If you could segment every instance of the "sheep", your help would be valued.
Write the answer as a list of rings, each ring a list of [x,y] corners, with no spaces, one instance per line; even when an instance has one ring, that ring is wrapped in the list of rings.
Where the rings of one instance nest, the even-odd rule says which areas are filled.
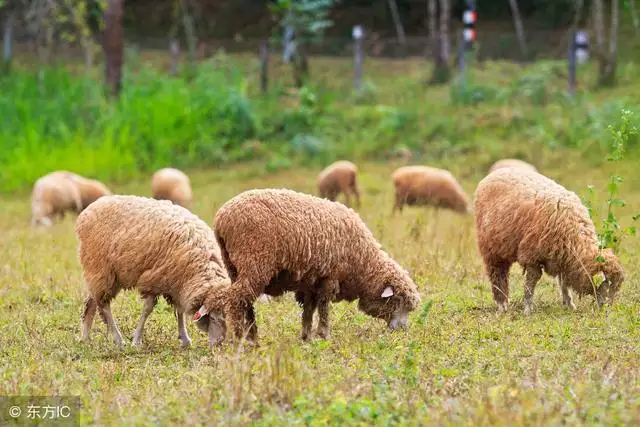
[[[431,205],[441,208],[448,208],[460,213],[470,213],[470,200],[458,182],[449,171],[425,166],[414,165],[400,167],[393,172],[392,179],[395,189],[395,203],[392,213],[397,210],[402,211],[403,205]]]
[[[320,197],[335,201],[341,191],[345,196],[347,206],[351,206],[351,194],[355,197],[357,209],[360,207],[360,196],[356,181],[357,167],[353,162],[343,160],[334,162],[323,170],[317,177],[317,186]]]
[[[82,210],[86,209],[89,205],[104,196],[108,196],[113,194],[111,190],[106,185],[99,181],[92,179],[73,173],[68,173],[69,178],[76,184],[81,196],[82,206]]]
[[[182,347],[190,346],[191,340],[185,327],[184,313],[194,313],[203,303],[206,297],[221,286],[231,285],[213,231],[206,223],[186,209],[167,201],[159,201],[146,197],[113,195],[102,197],[93,203],[79,215],[76,221],[76,233],[79,243],[78,253],[88,294],[82,315],[82,341],[88,340],[95,313],[99,311],[118,346],[123,347],[123,340],[111,314],[110,303],[121,289],[137,289],[144,299],[144,308],[133,336],[133,346],[139,346],[142,340],[144,325],[155,305],[159,296],[163,296],[174,308],[178,324],[179,339]],[[214,345],[213,338],[220,335],[218,328],[224,328],[224,319],[219,319],[213,314],[198,317],[198,328],[209,332],[209,344]]]
[[[511,167],[497,170],[480,181],[475,193],[474,207],[479,249],[484,261],[485,270],[491,281],[494,299],[500,311],[507,311],[509,299],[508,274],[511,265],[517,261],[522,267],[525,275],[524,314],[531,314],[534,289],[544,270],[548,274],[559,279],[564,306],[575,309],[570,293],[569,287],[579,294],[590,294],[596,296],[599,305],[614,297],[624,280],[623,268],[611,249],[600,249],[596,231],[588,212],[577,195],[550,179],[534,171]],[[605,281],[597,290],[591,278],[600,273],[604,275]]]
[[[38,179],[34,184],[31,196],[31,207],[32,213],[31,226],[36,227],[39,225],[50,226],[53,224],[52,220],[56,216],[63,220],[66,211],[78,213],[82,210],[82,204],[81,195],[76,185],[67,178],[68,171],[54,171]]]
[[[523,168],[537,172],[537,169],[532,165],[524,161],[517,159],[505,158],[507,159],[502,159],[495,162],[490,168],[489,173],[493,172],[499,169],[509,167],[518,167]]]
[[[207,299],[201,310],[205,314],[215,310],[224,312],[227,326],[239,339],[243,333],[243,312],[249,325],[254,318],[253,303],[261,293],[277,296],[287,291],[296,291],[296,300],[303,306],[301,338],[306,341],[310,334],[313,313],[317,308],[319,315],[317,334],[325,338],[329,336],[328,301],[359,300],[359,309],[374,317],[384,319],[391,329],[407,326],[408,313],[417,308],[421,300],[416,286],[406,271],[384,251],[356,212],[344,205],[314,196],[285,189],[255,189],[243,192],[228,201],[217,211],[214,221],[214,232],[222,253],[222,258],[233,283],[217,300]],[[257,330],[254,321],[246,337],[255,341]]]
[[[152,197],[159,200],[169,200],[188,209],[191,203],[192,191],[190,181],[188,176],[180,170],[173,168],[164,168],[155,172],[152,178]]]

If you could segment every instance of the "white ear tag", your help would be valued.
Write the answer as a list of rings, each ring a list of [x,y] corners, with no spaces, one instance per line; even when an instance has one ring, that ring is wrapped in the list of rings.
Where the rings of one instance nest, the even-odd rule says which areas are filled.
[[[382,298],[386,298],[390,297],[394,295],[393,289],[389,286],[386,286],[381,295]]]
[[[201,306],[199,310],[194,314],[193,321],[197,321],[202,317],[208,314],[208,310],[206,309],[204,305],[202,306]]]

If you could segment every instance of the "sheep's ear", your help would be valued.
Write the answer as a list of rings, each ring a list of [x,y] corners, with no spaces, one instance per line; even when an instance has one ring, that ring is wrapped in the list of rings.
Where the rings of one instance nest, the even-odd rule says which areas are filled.
[[[206,309],[204,305],[202,306],[201,306],[199,310],[194,314],[193,321],[197,321],[202,317],[208,314],[208,310]]]
[[[386,286],[383,291],[381,295],[382,298],[386,298],[390,297],[394,295],[394,291],[393,290],[390,286]]]

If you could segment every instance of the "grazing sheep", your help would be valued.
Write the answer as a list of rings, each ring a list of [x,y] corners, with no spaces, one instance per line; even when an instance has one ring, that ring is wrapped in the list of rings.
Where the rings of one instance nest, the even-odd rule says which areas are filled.
[[[575,309],[569,291],[569,287],[580,294],[591,294],[596,296],[599,304],[613,298],[624,280],[623,267],[610,249],[600,250],[596,231],[587,211],[576,194],[567,190],[552,180],[536,172],[518,168],[503,168],[488,175],[479,184],[475,193],[474,206],[479,249],[492,285],[494,299],[501,311],[506,311],[509,299],[508,274],[511,264],[518,261],[525,273],[525,314],[531,313],[534,288],[544,270],[547,274],[559,278],[564,305]],[[592,277],[603,272],[605,280],[597,290],[592,281]]]
[[[403,205],[432,205],[436,207],[451,209],[460,213],[470,213],[470,200],[460,185],[449,171],[425,166],[404,166],[395,170],[392,175],[392,180],[395,187],[395,203],[393,213],[397,210],[402,211]]]
[[[335,201],[341,191],[345,196],[347,206],[351,206],[351,194],[356,198],[356,206],[360,208],[360,196],[356,182],[357,166],[349,161],[336,161],[324,169],[318,176],[317,181],[317,185],[320,197]]]
[[[284,189],[258,189],[244,192],[225,203],[217,212],[214,222],[215,234],[221,249],[223,259],[233,283],[221,300],[223,308],[216,306],[217,301],[206,300],[201,312],[207,313],[213,310],[223,311],[226,317],[226,324],[239,338],[243,332],[243,314],[249,323],[254,319],[253,303],[261,293],[276,296],[288,291],[295,291],[297,300],[303,305],[302,324],[302,338],[307,339],[310,334],[313,313],[317,309],[319,313],[318,335],[327,338],[329,333],[328,304],[331,300],[359,300],[359,309],[374,317],[384,319],[392,329],[406,326],[409,312],[418,306],[420,297],[415,284],[406,271],[383,250],[357,213],[344,205],[313,196]],[[257,330],[254,322],[247,337],[255,341]]]
[[[67,176],[76,184],[81,196],[82,206],[82,210],[86,209],[91,204],[101,197],[112,195],[111,190],[106,185],[99,181],[87,178],[74,173],[67,172]]]
[[[162,296],[175,307],[181,345],[186,348],[191,341],[184,324],[184,313],[194,313],[203,303],[206,297],[220,286],[230,284],[213,231],[206,223],[186,209],[166,201],[157,201],[151,198],[132,196],[105,196],[93,203],[77,217],[76,232],[79,242],[79,256],[88,293],[82,316],[82,341],[87,339],[97,309],[112,333],[117,346],[124,343],[110,311],[110,302],[121,289],[137,289],[144,299],[144,309],[133,337],[133,344],[137,346],[141,343],[145,321],[155,306],[158,296]],[[209,332],[210,344],[214,345],[213,338],[221,335],[217,328],[224,328],[224,319],[217,319],[214,315],[198,318],[198,328]]]
[[[537,170],[534,166],[522,160],[516,159],[506,158],[508,159],[502,159],[495,162],[490,168],[489,173],[502,168],[513,167],[523,168],[529,170],[536,172]]]
[[[153,198],[160,200],[169,200],[176,204],[187,208],[190,206],[192,198],[192,191],[190,181],[187,175],[178,169],[170,168],[164,168],[155,172],[152,178],[152,192]]]
[[[67,171],[56,171],[42,177],[35,182],[32,192],[31,199],[31,207],[32,213],[31,226],[35,227],[39,225],[51,226],[54,217],[59,216],[61,220],[67,211],[78,213],[82,210],[82,204],[80,192],[75,184],[67,178]]]

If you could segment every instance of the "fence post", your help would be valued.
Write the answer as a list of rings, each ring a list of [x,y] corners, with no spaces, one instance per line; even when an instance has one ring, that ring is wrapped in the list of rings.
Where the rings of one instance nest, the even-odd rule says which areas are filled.
[[[178,40],[172,37],[169,47],[171,60],[170,73],[172,76],[177,74],[179,61],[180,50],[180,46]]]
[[[260,75],[261,89],[262,93],[266,93],[268,89],[268,75],[269,53],[269,41],[265,40],[261,42],[259,51],[261,67],[260,70]]]
[[[354,77],[355,75],[354,84],[356,91],[360,92],[362,85],[362,74],[363,50],[363,43],[364,31],[360,25],[353,26],[353,31],[352,33],[354,41],[354,66],[355,70]]]
[[[568,62],[568,74],[569,92],[572,97],[575,95],[577,82],[577,65],[586,62],[589,56],[588,49],[588,35],[586,31],[576,31],[572,31],[569,43]]]
[[[473,43],[476,39],[476,31],[474,27],[477,17],[475,0],[466,0],[467,8],[463,13],[463,36],[460,45],[459,59],[460,73],[460,80],[461,84],[464,84],[464,80],[466,56],[466,52],[473,47]]]
[[[0,71],[7,73],[9,72],[12,58],[13,54],[12,50],[13,44],[13,32],[14,14],[10,11],[7,18],[5,22],[3,37],[3,59],[2,68]]]

